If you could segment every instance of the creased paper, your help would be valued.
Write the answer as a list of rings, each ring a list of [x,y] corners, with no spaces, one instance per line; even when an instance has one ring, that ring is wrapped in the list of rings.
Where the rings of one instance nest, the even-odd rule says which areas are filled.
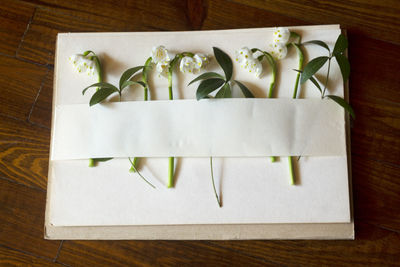
[[[55,160],[137,156],[142,157],[254,157],[298,155],[307,156],[328,156],[345,155],[346,151],[343,142],[345,135],[344,130],[343,109],[331,100],[306,99],[212,99],[199,101],[193,100],[161,101],[139,101],[107,103],[91,107],[87,105],[65,105],[57,107],[56,112],[55,137],[57,141],[53,147],[52,159]]]

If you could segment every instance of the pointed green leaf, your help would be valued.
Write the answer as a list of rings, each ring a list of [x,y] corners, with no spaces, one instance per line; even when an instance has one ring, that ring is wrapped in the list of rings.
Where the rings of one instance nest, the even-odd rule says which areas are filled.
[[[319,84],[315,78],[313,77],[308,78],[310,79],[310,80],[317,88],[321,93],[322,95],[322,90]],[[301,73],[303,72],[300,70],[294,69],[294,71]]]
[[[115,88],[102,88],[100,89],[94,93],[90,100],[90,101],[89,105],[92,106],[99,103],[105,99],[110,95],[115,92],[117,92],[119,91]]]
[[[130,80],[126,81],[122,84],[121,91],[126,87],[130,86],[131,85],[137,84],[143,86],[141,87],[146,87],[146,84],[144,82],[140,81],[128,81]]]
[[[350,64],[346,56],[345,56],[341,54],[336,54],[335,57],[340,68],[342,74],[343,80],[343,82],[346,82],[350,74]]]
[[[92,160],[99,162],[103,162],[108,161],[114,158],[92,158]]]
[[[322,95],[322,90],[319,84],[315,78],[314,77],[310,77],[310,81],[315,85]]]
[[[350,114],[353,119],[355,119],[355,114],[351,106],[342,98],[338,96],[332,95],[325,96],[331,99],[341,106]]]
[[[117,88],[113,85],[109,83],[103,82],[98,82],[100,83],[96,83],[89,86],[83,89],[82,94],[84,95],[87,90],[92,87],[99,87],[99,89],[104,88],[113,88],[117,90],[118,92],[118,88]]]
[[[217,73],[213,72],[208,72],[204,73],[200,75],[190,82],[188,85],[190,85],[195,82],[202,80],[213,78],[219,78],[223,79],[223,76]]]
[[[142,80],[143,82],[147,82],[148,77],[148,73],[152,68],[151,64],[152,60],[152,57],[150,57],[146,60],[142,73]]]
[[[131,78],[135,73],[144,68],[144,66],[138,66],[136,67],[135,67],[128,69],[122,74],[120,79],[119,84],[120,90],[122,87],[123,83]]]
[[[303,84],[305,82],[317,72],[326,62],[329,58],[325,56],[321,56],[323,57],[319,57],[315,58],[312,60],[304,67],[303,72],[301,76],[301,84]]]
[[[225,74],[225,80],[228,81],[231,79],[233,70],[233,66],[231,58],[224,52],[218,48],[217,47],[213,47],[215,57],[217,61],[223,70]]]
[[[342,53],[346,50],[348,46],[348,42],[344,35],[342,34],[340,34],[335,44],[333,51],[333,55],[341,54]]]
[[[196,96],[197,100],[199,100],[205,97],[210,93],[214,91],[223,85],[226,82],[222,79],[218,78],[210,78],[212,79],[203,80],[200,84],[196,92]]]
[[[312,44],[320,46],[326,49],[330,52],[330,48],[329,47],[325,42],[318,40],[310,40],[312,41],[308,41],[301,44],[303,45]]]
[[[223,87],[219,90],[215,97],[216,98],[229,98],[233,97],[231,95],[231,89],[229,83],[225,83]]]
[[[246,98],[254,98],[254,96],[250,90],[243,84],[240,82],[236,80],[234,81],[237,83],[243,94]]]

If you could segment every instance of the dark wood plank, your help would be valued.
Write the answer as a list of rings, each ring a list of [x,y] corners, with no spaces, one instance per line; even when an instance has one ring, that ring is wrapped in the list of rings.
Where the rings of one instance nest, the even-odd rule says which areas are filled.
[[[52,259],[48,259],[42,258],[28,254],[23,253],[19,251],[13,250],[6,247],[0,246],[0,266],[63,266],[63,265],[53,262]]]
[[[44,82],[42,88],[33,108],[29,118],[29,121],[47,128],[51,128],[52,108],[53,86],[53,78],[54,72],[52,68],[48,73]]]
[[[60,241],[49,241],[43,239],[44,212],[46,196],[45,192],[22,185],[6,180],[0,178],[0,245],[4,245],[8,247],[29,253],[36,256],[40,256],[52,259],[56,257],[60,245]]]
[[[302,25],[310,24],[301,19],[293,18],[274,13],[269,10],[265,10],[225,0],[219,0],[217,1],[209,1],[208,6],[208,11],[201,30],[229,29],[240,28],[263,27],[271,27],[279,25],[281,26]]]
[[[88,266],[100,264],[107,266],[194,266],[230,266],[233,264],[237,266],[242,266],[250,263],[255,266],[261,266],[270,263],[268,259],[261,260],[256,258],[247,256],[232,250],[213,245],[205,241],[65,241],[59,255],[58,261],[67,264],[77,266]]]
[[[371,158],[390,163],[400,165],[400,106],[395,103],[376,100],[368,101],[364,101],[357,98],[352,98],[351,103],[356,113],[356,119],[354,122],[351,139],[352,153],[367,158]]]
[[[27,28],[29,22],[32,16],[34,11],[34,7],[30,4],[22,3],[10,0],[3,0],[0,6],[0,53],[14,56],[25,32]]]
[[[83,11],[77,11],[54,9],[38,8],[34,16],[31,24],[26,34],[19,50],[18,57],[22,58],[43,64],[53,64],[53,58],[55,47],[56,37],[58,32],[88,32],[111,31],[125,31],[126,25],[115,19],[95,15],[91,15]]]
[[[373,160],[369,160],[362,157],[353,155],[352,161],[353,177],[353,189],[355,213],[356,220],[361,220],[373,224],[400,232],[400,166],[394,166],[393,164],[383,163]]]
[[[400,66],[400,45],[394,45],[389,43],[371,39],[364,36],[348,33],[349,45],[349,59],[351,64],[350,85],[350,95],[351,99],[358,99],[362,101],[367,101],[371,102],[377,100],[383,100],[386,102],[400,103],[400,90],[398,90],[400,82],[400,76],[395,70]]]
[[[386,41],[392,43],[400,44],[400,22],[399,18],[400,10],[400,6],[398,0],[374,1],[350,0],[329,1],[315,0],[298,1],[282,0],[277,1],[273,0],[232,0],[235,2],[278,13],[282,15],[304,20],[314,24],[336,24],[340,23],[343,27],[348,29],[350,33],[357,33],[369,37]]]
[[[56,36],[58,32],[113,32],[155,30],[189,30],[190,26],[185,16],[185,7],[177,2],[169,4],[170,2],[160,2],[157,6],[157,10],[152,11],[153,7],[152,2],[147,1],[135,3],[127,2],[123,5],[116,5],[110,1],[93,1],[75,2],[64,1],[58,3],[64,3],[64,7],[38,7],[34,17],[21,45],[18,55],[19,57],[43,64],[53,64]]]
[[[235,251],[239,251],[245,254],[249,254],[260,259],[266,259],[273,265],[296,266],[352,266],[356,265],[365,266],[383,266],[394,265],[398,263],[400,252],[400,243],[399,234],[364,223],[356,223],[356,241],[328,241],[324,240],[320,241],[213,241],[212,244],[216,244],[223,248],[229,248]]]
[[[51,8],[56,8],[64,12],[75,11],[84,11],[89,15],[101,15],[102,17],[115,19],[126,22],[129,31],[139,31],[146,30],[144,27],[162,30],[190,30],[190,22],[187,20],[185,11],[186,9],[186,1],[174,0],[167,0],[154,2],[149,0],[123,0],[119,1],[117,6],[114,1],[100,1],[92,0],[84,1],[74,0],[68,1],[46,0],[26,0],[26,2],[30,2],[42,7]]]
[[[23,120],[27,119],[33,104],[40,88],[41,84],[44,79],[47,69],[42,66],[38,66],[34,64],[21,61],[11,57],[0,55],[0,88],[1,92],[0,97],[0,114],[15,117]]]
[[[4,177],[28,186],[40,188],[45,191],[47,184],[47,176],[50,138],[50,131],[47,129],[7,117],[0,116],[0,177]]]

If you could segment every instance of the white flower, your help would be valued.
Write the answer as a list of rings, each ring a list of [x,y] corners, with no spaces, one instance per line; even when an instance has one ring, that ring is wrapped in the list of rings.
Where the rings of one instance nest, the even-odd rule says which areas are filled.
[[[158,47],[153,47],[151,54],[152,59],[155,64],[162,63],[166,63],[170,61],[170,57],[169,57],[167,49],[163,46],[156,46]]]
[[[257,77],[259,77],[262,71],[262,65],[260,61],[256,58],[254,56],[250,49],[246,47],[243,47],[242,49],[235,51],[236,61],[239,62],[241,67],[252,73]]]
[[[193,73],[197,71],[199,69],[196,67],[196,63],[195,61],[192,57],[186,56],[182,58],[180,62],[180,71],[184,73],[188,72],[189,73]]]
[[[253,54],[249,48],[245,47],[242,48],[242,49],[235,51],[235,55],[236,61],[240,63],[246,60],[253,58]]]
[[[287,54],[287,48],[285,44],[275,43],[274,44],[270,44],[268,53],[269,52],[275,60],[279,60],[285,58]]]
[[[262,65],[260,61],[254,58],[250,58],[250,59],[242,61],[240,65],[243,68],[251,73],[252,73],[257,77],[259,77],[262,72]]]
[[[76,54],[69,57],[69,59],[71,62],[75,70],[79,73],[85,73],[90,76],[92,76],[96,74],[97,73],[96,66],[94,60],[92,60],[80,54]]]
[[[198,53],[200,54],[195,54],[193,58],[195,63],[195,68],[199,70],[203,68],[209,63],[209,59],[208,56]]]
[[[169,65],[169,62],[160,62],[156,64],[156,70],[158,74],[159,72],[159,76],[160,75],[166,76],[167,74],[168,69]]]
[[[275,29],[273,33],[273,38],[274,36],[273,42],[278,44],[282,44],[285,45],[288,41],[290,37],[290,31],[287,29],[289,28],[280,27]]]

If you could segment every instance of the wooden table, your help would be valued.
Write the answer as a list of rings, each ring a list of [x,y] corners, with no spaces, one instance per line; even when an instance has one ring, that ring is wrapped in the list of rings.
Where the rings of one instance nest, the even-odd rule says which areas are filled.
[[[0,7],[0,232],[0,264],[69,265],[73,266],[102,265],[276,265],[392,265],[400,263],[400,20],[400,1],[394,0],[290,1],[286,0],[256,1],[245,0],[227,1],[176,0],[152,1],[109,1],[2,0]],[[44,210],[45,204],[50,130],[53,66],[55,40],[57,32],[97,31],[134,31],[199,30],[319,24],[328,24],[339,23],[348,31],[350,60],[352,68],[350,79],[350,101],[355,110],[357,118],[353,123],[351,140],[353,179],[354,211],[356,234],[356,241],[48,241],[43,239]]]

